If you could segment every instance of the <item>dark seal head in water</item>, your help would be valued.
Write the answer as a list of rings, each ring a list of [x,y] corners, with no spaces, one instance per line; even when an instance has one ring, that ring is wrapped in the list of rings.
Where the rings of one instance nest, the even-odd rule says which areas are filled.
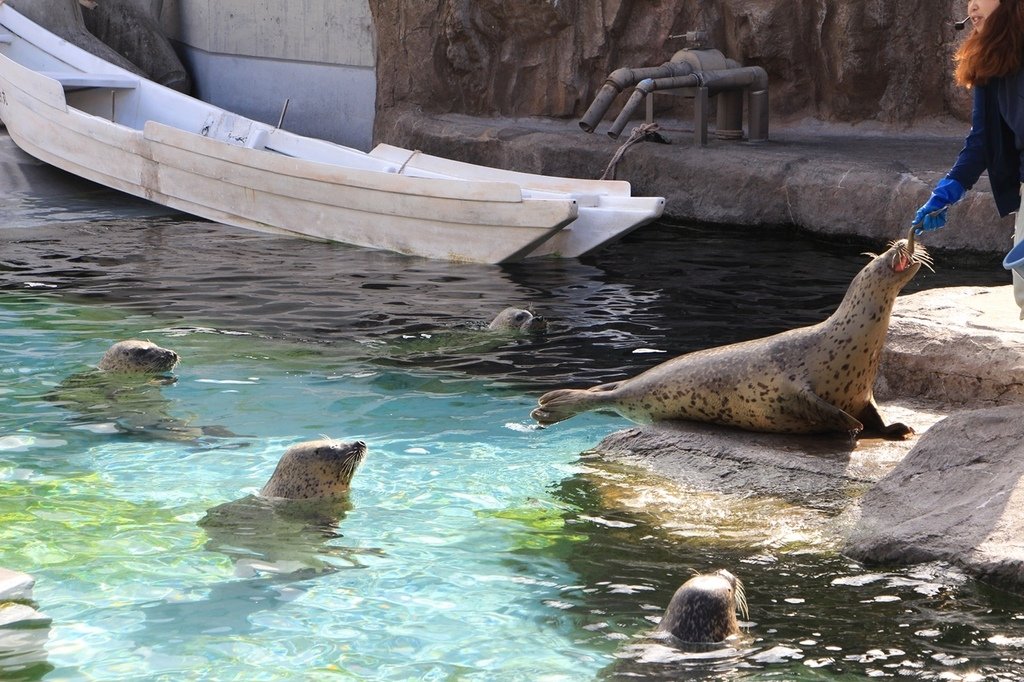
[[[529,333],[543,331],[547,328],[547,321],[542,317],[536,316],[531,310],[509,307],[501,311],[488,325],[488,331]]]
[[[676,590],[658,627],[659,631],[668,632],[681,641],[689,643],[718,643],[740,632],[736,616],[737,610],[747,619],[747,606],[742,582],[727,570],[722,569],[710,574],[702,574],[692,577]]]
[[[347,442],[325,439],[300,443],[287,449],[279,461],[275,471],[260,492],[261,496],[294,499],[312,499],[335,498],[347,494],[354,472],[366,455],[367,447],[363,441]]]
[[[874,401],[873,388],[896,295],[930,259],[923,248],[898,239],[886,252],[876,256],[855,276],[837,310],[823,322],[763,338],[686,354],[658,365],[630,379],[583,389],[560,389],[543,394],[531,415],[542,425],[552,424],[589,410],[612,410],[633,421],[688,420],[716,423],[756,431],[780,433],[811,433],[844,432],[854,436],[865,430],[898,440],[914,432],[902,423],[885,424]]]

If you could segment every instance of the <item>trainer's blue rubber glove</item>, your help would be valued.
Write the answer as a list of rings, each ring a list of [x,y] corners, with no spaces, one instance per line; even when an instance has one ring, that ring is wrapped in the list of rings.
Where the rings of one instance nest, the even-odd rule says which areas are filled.
[[[914,233],[919,234],[925,231],[936,230],[946,225],[946,214],[948,207],[961,199],[965,195],[965,190],[959,182],[950,178],[944,178],[936,186],[927,202],[916,212],[912,225],[921,225]]]

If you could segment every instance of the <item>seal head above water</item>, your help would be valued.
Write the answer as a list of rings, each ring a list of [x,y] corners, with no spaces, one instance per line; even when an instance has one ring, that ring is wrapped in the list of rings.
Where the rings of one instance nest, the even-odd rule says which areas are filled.
[[[873,388],[896,295],[930,259],[924,249],[901,239],[892,243],[887,251],[875,257],[855,276],[837,310],[823,322],[763,338],[686,354],[657,365],[635,377],[586,389],[560,389],[543,394],[531,415],[542,425],[552,424],[589,410],[611,410],[633,421],[688,420],[716,423],[756,431],[792,434],[842,432],[855,436],[865,429],[892,439],[906,438],[914,431],[902,423],[885,424],[874,401]]]
[[[718,643],[740,632],[736,616],[737,610],[747,619],[747,606],[742,582],[727,570],[722,569],[710,574],[700,574],[689,579],[676,590],[657,629],[669,633],[684,643]]]
[[[260,491],[261,496],[274,498],[311,499],[336,498],[347,494],[356,469],[366,456],[367,448],[363,441],[345,442],[329,439],[302,442],[287,449],[280,459],[272,476]]]
[[[498,314],[489,324],[487,328],[490,331],[527,333],[541,331],[547,329],[547,322],[543,317],[537,316],[530,310],[512,307],[507,307]]]
[[[115,343],[106,351],[96,367],[102,371],[116,373],[149,374],[158,374],[170,372],[178,363],[180,359],[175,351],[163,348],[149,341],[131,339]]]

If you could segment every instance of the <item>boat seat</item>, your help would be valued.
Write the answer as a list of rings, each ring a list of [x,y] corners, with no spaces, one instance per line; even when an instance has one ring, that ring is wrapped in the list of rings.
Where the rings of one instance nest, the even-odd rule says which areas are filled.
[[[92,74],[77,72],[60,72],[40,71],[41,74],[58,81],[66,90],[88,88],[134,89],[138,87],[140,79],[135,76],[119,74]]]

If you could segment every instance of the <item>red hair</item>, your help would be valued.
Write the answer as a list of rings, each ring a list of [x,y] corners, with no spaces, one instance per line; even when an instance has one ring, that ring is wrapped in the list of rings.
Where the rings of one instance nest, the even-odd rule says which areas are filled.
[[[975,85],[985,85],[990,79],[1008,75],[1020,70],[1024,53],[1024,2],[1016,0],[1002,0],[985,21],[980,30],[974,30],[955,53],[955,82],[969,88]]]

